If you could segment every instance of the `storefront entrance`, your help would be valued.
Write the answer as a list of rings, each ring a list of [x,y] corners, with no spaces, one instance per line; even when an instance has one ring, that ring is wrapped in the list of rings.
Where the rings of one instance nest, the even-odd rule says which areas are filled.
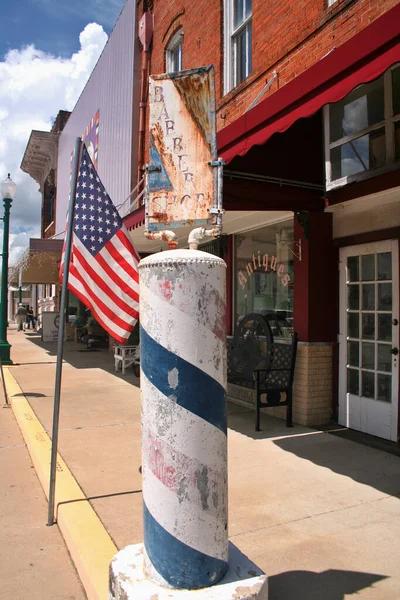
[[[394,240],[379,242],[343,248],[340,252],[340,319],[339,352],[339,423],[344,426],[396,442],[398,438],[398,425],[399,383],[398,379],[399,359],[398,351],[399,343],[399,283],[398,242]]]

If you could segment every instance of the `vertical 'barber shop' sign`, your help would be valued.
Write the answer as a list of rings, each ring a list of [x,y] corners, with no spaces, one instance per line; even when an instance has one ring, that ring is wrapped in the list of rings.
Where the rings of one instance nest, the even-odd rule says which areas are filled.
[[[209,163],[217,159],[215,106],[214,70],[211,66],[174,73],[151,76],[149,85],[150,111],[149,151],[150,163],[147,167],[147,227],[149,231],[160,230],[189,225],[200,226],[212,223],[209,213],[217,193],[217,172]]]

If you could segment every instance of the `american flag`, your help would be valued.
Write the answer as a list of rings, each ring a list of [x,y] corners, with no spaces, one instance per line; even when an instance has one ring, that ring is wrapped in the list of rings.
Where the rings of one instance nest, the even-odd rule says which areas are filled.
[[[139,259],[123,222],[101,182],[84,144],[83,146],[75,197],[74,221],[68,282],[68,289],[76,295],[91,311],[95,319],[115,339],[121,343],[126,343],[139,317],[139,279],[137,267]],[[59,273],[61,280],[63,275],[64,249]]]

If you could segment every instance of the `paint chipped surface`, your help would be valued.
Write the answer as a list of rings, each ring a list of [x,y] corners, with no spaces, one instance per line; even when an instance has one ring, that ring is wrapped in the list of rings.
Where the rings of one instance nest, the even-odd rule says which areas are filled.
[[[215,218],[210,216],[209,209],[217,203],[217,170],[208,163],[217,159],[215,103],[214,70],[211,66],[192,70],[183,73],[151,76],[149,83],[149,95],[150,117],[149,121],[150,157],[151,163],[156,169],[149,172],[147,178],[147,193],[148,201],[146,221],[146,228],[150,231],[167,229],[184,225],[200,226],[215,222]]]
[[[168,383],[171,388],[175,390],[178,387],[179,383],[179,373],[177,368],[175,368],[168,372]]]

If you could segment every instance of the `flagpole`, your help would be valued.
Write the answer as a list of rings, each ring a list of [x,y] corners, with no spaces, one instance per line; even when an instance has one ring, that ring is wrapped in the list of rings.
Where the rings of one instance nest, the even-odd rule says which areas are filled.
[[[60,396],[64,342],[64,337],[66,314],[66,309],[68,282],[69,266],[71,254],[73,226],[74,222],[74,212],[77,180],[80,163],[81,147],[81,139],[76,137],[74,156],[68,214],[68,223],[66,233],[66,238],[64,252],[64,263],[59,325],[58,338],[56,372],[53,415],[51,456],[48,510],[48,520],[47,525],[51,527],[55,522],[54,516],[55,494],[56,474],[58,443],[59,415],[60,407]]]

